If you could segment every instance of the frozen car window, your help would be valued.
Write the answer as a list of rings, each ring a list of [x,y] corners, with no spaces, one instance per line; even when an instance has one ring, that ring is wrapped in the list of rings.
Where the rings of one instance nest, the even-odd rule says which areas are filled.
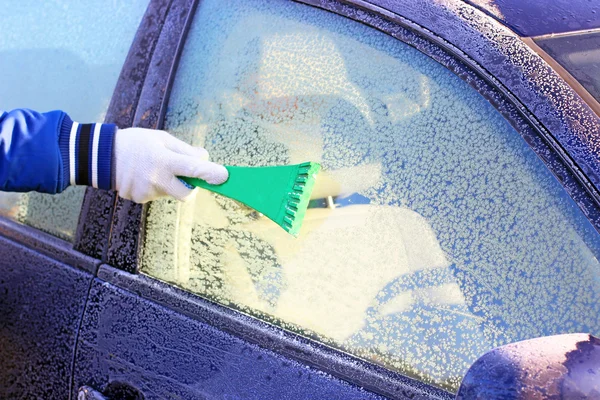
[[[65,110],[75,121],[88,122],[102,122],[123,63],[149,0],[135,0],[127,2],[96,0],[85,1],[69,0],[46,1],[26,0],[20,1],[0,0],[0,25],[2,29],[0,42],[0,109],[28,108],[43,112],[58,109]],[[68,188],[62,195],[53,196],[34,193],[24,195],[14,194],[0,194],[0,212],[33,226],[70,241],[74,234],[84,193],[84,187]]]
[[[141,271],[218,302],[417,378],[455,391],[468,366],[487,350],[511,341],[563,332],[600,332],[600,268],[597,258],[600,243],[597,232],[523,139],[483,97],[435,61],[390,36],[343,17],[288,1],[203,0],[200,5],[185,46],[167,112],[166,128],[190,143],[207,147],[214,161],[235,165],[275,165],[318,160],[323,166],[303,228],[297,240],[259,214],[231,200],[201,190],[189,205],[166,200],[150,204]]]

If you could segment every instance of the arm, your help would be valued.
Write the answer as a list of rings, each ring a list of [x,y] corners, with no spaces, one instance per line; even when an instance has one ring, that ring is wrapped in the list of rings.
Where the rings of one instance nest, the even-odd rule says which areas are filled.
[[[70,185],[88,185],[104,189],[111,189],[111,157],[115,134],[117,130],[116,126],[111,124],[81,124],[73,122],[65,112],[57,111],[41,113],[30,110],[20,109],[7,112],[0,111],[0,190],[21,192],[34,191],[46,193],[60,193]]]
[[[143,203],[165,195],[170,195],[180,200],[186,200],[193,191],[178,180],[177,176],[197,177],[212,183],[223,183],[227,178],[227,172],[224,167],[207,161],[208,153],[204,149],[190,146],[163,131],[137,128],[119,129],[114,124],[82,124],[72,121],[66,113],[59,111],[40,113],[31,110],[21,109],[8,112],[0,111],[0,190],[21,192],[34,191],[46,193],[60,193],[71,185],[85,185],[107,190],[114,189],[124,198]]]

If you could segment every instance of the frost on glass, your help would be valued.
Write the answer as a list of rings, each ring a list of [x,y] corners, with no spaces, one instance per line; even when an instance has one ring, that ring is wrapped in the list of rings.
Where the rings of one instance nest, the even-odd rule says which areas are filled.
[[[59,109],[68,113],[74,120],[82,122],[102,122],[123,63],[149,0],[135,0],[127,2],[99,0],[80,1],[72,0],[41,1],[33,0],[10,1],[0,0],[0,25],[2,29],[0,42],[0,109],[28,108],[42,112]],[[16,219],[65,239],[71,239],[75,230],[84,193],[84,187],[68,188],[64,193],[55,196],[32,193],[23,195],[0,193],[0,213]]]
[[[290,2],[203,0],[193,24],[174,85],[166,120],[167,129],[191,143],[207,147],[216,162],[234,165],[275,165],[317,160],[324,165],[299,239],[294,239],[275,224],[239,203],[201,190],[189,205],[166,200],[150,204],[142,268],[143,272],[375,362],[454,391],[470,364],[489,349],[517,340],[565,332],[600,332],[599,235],[526,143],[490,104],[452,73],[414,49],[378,31],[332,14]]]

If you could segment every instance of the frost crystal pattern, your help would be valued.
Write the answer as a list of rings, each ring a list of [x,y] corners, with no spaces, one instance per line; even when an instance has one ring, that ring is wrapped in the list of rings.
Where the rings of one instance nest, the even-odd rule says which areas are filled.
[[[214,161],[232,165],[272,165],[316,161],[324,165],[299,239],[295,239],[258,213],[235,202],[201,190],[192,203],[181,204],[168,200],[151,203],[141,270],[147,274],[401,372],[454,391],[471,363],[491,348],[518,340],[565,332],[600,332],[600,274],[598,234],[533,151],[492,105],[456,76],[418,51],[381,32],[336,15],[291,2],[246,0],[202,0],[177,73],[166,120],[166,128],[190,143],[207,147]]]

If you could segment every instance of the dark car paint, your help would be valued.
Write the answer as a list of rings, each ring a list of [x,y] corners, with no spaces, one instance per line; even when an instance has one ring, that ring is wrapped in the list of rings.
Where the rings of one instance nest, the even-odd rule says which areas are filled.
[[[141,274],[130,274],[105,265],[100,268],[98,278],[106,282],[106,287],[117,287],[174,311],[211,326],[221,331],[268,350],[316,369],[384,395],[390,398],[410,399],[418,396],[434,399],[450,399],[454,397],[446,392],[361,360],[302,337],[236,311],[201,298],[194,294]]]
[[[145,393],[146,398],[274,399],[379,399],[383,398],[312,368],[271,351],[217,328],[223,318],[251,318],[237,316],[235,312],[213,304],[166,284],[141,275],[133,275],[103,265],[93,285],[80,336],[75,371],[75,387],[85,384],[101,388],[109,381],[126,380]],[[403,398],[418,399],[433,399],[452,398],[441,391],[429,390],[425,384],[419,391],[406,386],[397,388]],[[277,342],[279,332],[277,328],[263,324],[263,332],[256,332],[256,341],[264,341],[266,336]],[[310,358],[312,351],[308,346],[299,357]],[[247,330],[242,321],[238,321],[238,328]]]
[[[0,356],[2,367],[0,371],[0,398],[5,399],[67,399],[69,395],[77,336],[91,282],[100,261],[73,252],[66,243],[34,229],[21,226],[11,221],[1,219],[0,224],[0,252],[2,256],[0,260]]]
[[[600,399],[600,339],[584,334],[566,334],[529,340],[506,345],[487,353],[478,359],[471,367],[463,380],[456,399],[461,400],[479,399],[496,400],[513,399],[517,400],[538,399]]]
[[[589,116],[589,110],[555,74],[508,30],[489,18],[478,18],[483,14],[458,1],[452,2],[453,12],[439,4],[381,0],[369,2],[357,0],[348,2],[373,10],[367,13],[337,1],[305,1],[326,9],[330,9],[377,27],[383,22],[388,24],[389,33],[402,39],[404,34],[397,34],[399,24],[418,34],[419,41],[431,41],[460,60],[461,67],[452,68],[452,58],[446,58],[448,66],[473,85],[482,88],[491,86],[473,76],[464,65],[470,67],[495,87],[488,96],[505,115],[515,114],[519,132],[533,131],[531,143],[545,146],[541,156],[550,165],[558,165],[553,170],[582,207],[587,207],[587,215],[598,225],[597,205],[589,194],[597,197],[596,188],[580,173],[582,186],[568,169],[578,172],[579,165],[589,172],[593,183],[599,166],[592,151],[598,135],[598,120]],[[452,398],[450,394],[431,388],[331,349],[323,349],[318,344],[273,328],[273,334],[278,340],[261,333],[262,322],[236,314],[226,322],[201,316],[216,314],[215,305],[148,278],[116,271],[106,265],[93,284],[93,296],[87,308],[78,342],[76,378],[71,394],[75,394],[78,384],[92,383],[100,390],[111,379],[124,376],[119,368],[139,367],[112,359],[110,350],[118,349],[121,360],[145,362],[135,384],[144,386],[143,378],[179,379],[159,372],[166,362],[185,362],[166,352],[154,360],[132,351],[120,337],[110,335],[112,328],[128,332],[138,346],[146,346],[141,334],[160,335],[166,327],[149,318],[150,311],[172,324],[172,338],[181,337],[181,341],[170,340],[168,345],[184,345],[184,332],[209,331],[215,340],[235,341],[234,349],[262,353],[267,360],[261,366],[268,369],[280,364],[285,356],[296,368],[312,371],[307,376],[320,377],[313,393],[325,393],[329,387],[347,387],[348,393],[363,393],[355,386],[345,385],[328,373],[394,398],[415,398],[416,393],[430,393],[433,398]],[[129,124],[159,128],[184,34],[196,0],[153,0],[149,8],[155,7],[156,13],[147,12],[123,70],[107,118],[109,122],[122,120],[121,127]],[[74,247],[124,269],[136,270],[139,241],[143,232],[143,208],[119,199],[114,214],[115,196],[89,189]],[[27,254],[27,261],[17,254],[6,256],[15,263],[0,266],[7,269],[18,263],[41,267],[50,259],[7,241],[6,253]],[[71,267],[74,255],[50,251],[54,265],[85,277],[86,289],[79,301],[84,301],[92,275]],[[64,321],[71,323],[71,319],[49,318],[47,332],[66,330]],[[69,288],[69,281],[57,278],[43,293]],[[554,87],[539,86],[534,74],[543,70]],[[291,387],[304,381],[292,374],[280,382]],[[13,240],[22,241],[37,251],[37,242],[26,235]],[[196,366],[188,363],[190,370],[176,371],[183,377],[192,377]],[[24,299],[7,297],[1,301],[26,304]],[[315,366],[327,373],[301,366],[292,359]],[[559,110],[562,101],[571,101],[573,109]],[[189,314],[189,307],[200,302],[206,303],[200,312],[197,307]],[[31,267],[29,280],[43,275]],[[127,78],[137,87],[129,95]],[[568,150],[578,164],[574,164],[563,148]],[[132,312],[127,315],[120,314],[127,306]],[[78,321],[81,314],[74,312],[73,320]],[[24,359],[21,368],[27,369],[28,360]],[[111,315],[110,310],[119,310],[117,315]],[[273,388],[260,387],[266,393]],[[225,347],[213,351],[221,354]],[[114,306],[123,301],[123,307]]]
[[[482,10],[489,15],[503,23],[522,36],[535,36],[600,28],[600,2],[587,0],[462,0]]]

